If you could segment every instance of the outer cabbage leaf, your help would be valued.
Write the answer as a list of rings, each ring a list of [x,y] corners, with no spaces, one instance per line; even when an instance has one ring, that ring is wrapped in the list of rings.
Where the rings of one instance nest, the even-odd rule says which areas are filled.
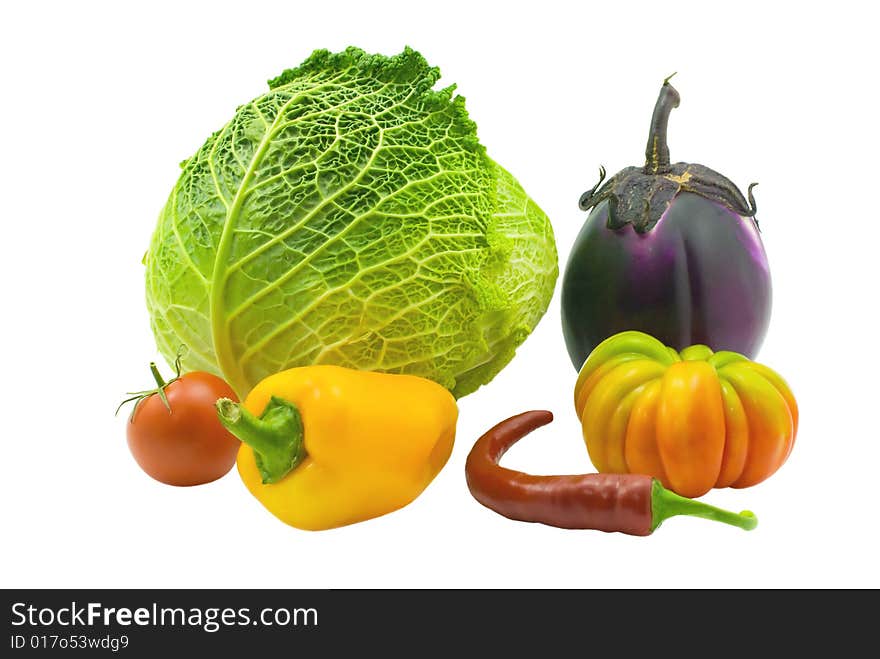
[[[147,303],[160,352],[171,361],[182,343],[187,346],[183,368],[206,370],[222,376],[242,395],[266,375],[297,365],[332,363],[359,369],[409,373],[433,379],[461,397],[488,381],[507,363],[546,310],[557,276],[555,243],[549,222],[512,176],[487,157],[455,88],[432,91],[440,73],[410,48],[390,59],[351,48],[340,54],[317,50],[305,63],[271,81],[269,92],[238,108],[235,116],[188,160],[163,210],[147,254]]]

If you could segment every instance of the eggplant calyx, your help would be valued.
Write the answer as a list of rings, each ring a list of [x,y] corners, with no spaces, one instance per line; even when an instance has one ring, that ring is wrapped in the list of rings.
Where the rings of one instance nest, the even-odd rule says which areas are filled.
[[[667,142],[668,121],[672,110],[680,105],[680,95],[669,82],[671,75],[664,80],[653,112],[646,150],[646,164],[642,167],[627,167],[603,184],[605,177],[605,167],[600,168],[600,178],[596,185],[581,196],[579,205],[582,210],[589,210],[607,199],[609,206],[608,229],[617,230],[631,223],[637,233],[646,233],[654,227],[679,193],[690,192],[722,205],[741,216],[754,218],[757,209],[752,192],[755,182],[747,190],[748,202],[735,184],[719,173],[702,165],[682,162],[671,164]]]
[[[603,183],[604,169],[600,170],[600,179],[596,186],[582,195],[578,206],[583,210],[589,210],[607,199],[609,206],[608,229],[615,230],[631,224],[637,233],[646,233],[654,227],[677,195],[683,192],[693,193],[724,206],[742,217],[755,217],[756,206],[752,191],[756,183],[750,185],[747,192],[748,200],[733,182],[721,174],[703,165],[680,162],[666,166],[664,173],[647,173],[643,167],[627,167]]]

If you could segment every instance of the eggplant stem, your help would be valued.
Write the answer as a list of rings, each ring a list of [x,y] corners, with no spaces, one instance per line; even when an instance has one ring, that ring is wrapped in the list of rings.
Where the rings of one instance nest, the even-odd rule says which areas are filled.
[[[653,112],[648,141],[646,148],[646,162],[644,170],[646,174],[664,174],[670,170],[670,156],[667,141],[667,130],[669,117],[673,108],[679,107],[680,97],[676,89],[669,84],[670,75],[664,81]]]

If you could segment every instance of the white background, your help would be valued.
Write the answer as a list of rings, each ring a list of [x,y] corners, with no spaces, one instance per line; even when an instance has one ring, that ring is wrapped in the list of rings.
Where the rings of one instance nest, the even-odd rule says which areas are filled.
[[[878,405],[878,172],[877,17],[869,4],[674,3],[474,2],[248,2],[230,3],[15,3],[5,8],[0,34],[3,228],[0,237],[2,412],[0,587],[878,587],[880,504]],[[575,377],[561,338],[558,287],[545,319],[493,383],[461,401],[458,438],[449,464],[419,499],[400,512],[347,528],[311,534],[282,525],[247,493],[234,470],[214,484],[186,489],[164,486],[143,475],[127,451],[124,414],[112,416],[124,392],[151,384],[147,363],[157,357],[144,304],[142,254],[183,160],[282,69],[297,65],[315,48],[341,49],[351,44],[390,55],[410,44],[443,70],[443,83],[456,82],[489,153],[515,175],[553,221],[562,265],[585,216],[577,208],[578,195],[593,184],[600,162],[611,172],[641,161],[652,107],[662,79],[674,70],[682,101],[670,122],[671,158],[713,166],[743,187],[753,180],[776,294],[770,331],[758,359],[786,376],[801,404],[801,429],[791,458],[773,478],[751,489],[713,491],[703,499],[728,508],[756,510],[761,525],[751,533],[697,519],[675,517],[648,539],[515,523],[478,506],[466,489],[462,465],[473,441],[494,422],[525,409],[554,409],[558,420],[511,450],[504,464],[538,473],[592,471],[570,401]]]

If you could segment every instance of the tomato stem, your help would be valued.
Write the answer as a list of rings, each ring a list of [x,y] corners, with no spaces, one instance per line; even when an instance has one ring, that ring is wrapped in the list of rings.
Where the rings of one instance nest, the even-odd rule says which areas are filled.
[[[116,415],[126,403],[134,401],[134,405],[129,420],[133,422],[135,413],[141,401],[153,395],[158,395],[166,408],[169,414],[172,414],[172,409],[168,400],[165,390],[169,385],[180,379],[181,375],[181,366],[180,361],[184,348],[181,347],[174,363],[175,371],[175,377],[166,382],[161,375],[155,362],[150,362],[150,370],[157,385],[155,389],[133,392],[127,392],[130,397],[121,402],[116,411]]]
[[[161,375],[158,370],[157,366],[155,362],[150,362],[150,369],[156,382],[159,389],[163,389],[166,385],[166,383]]]
[[[227,398],[220,398],[215,405],[220,422],[236,437],[251,448],[255,454],[256,463],[264,484],[268,484],[278,482],[294,469],[306,457],[301,416],[296,406],[287,400],[273,396],[258,419],[241,405]]]

